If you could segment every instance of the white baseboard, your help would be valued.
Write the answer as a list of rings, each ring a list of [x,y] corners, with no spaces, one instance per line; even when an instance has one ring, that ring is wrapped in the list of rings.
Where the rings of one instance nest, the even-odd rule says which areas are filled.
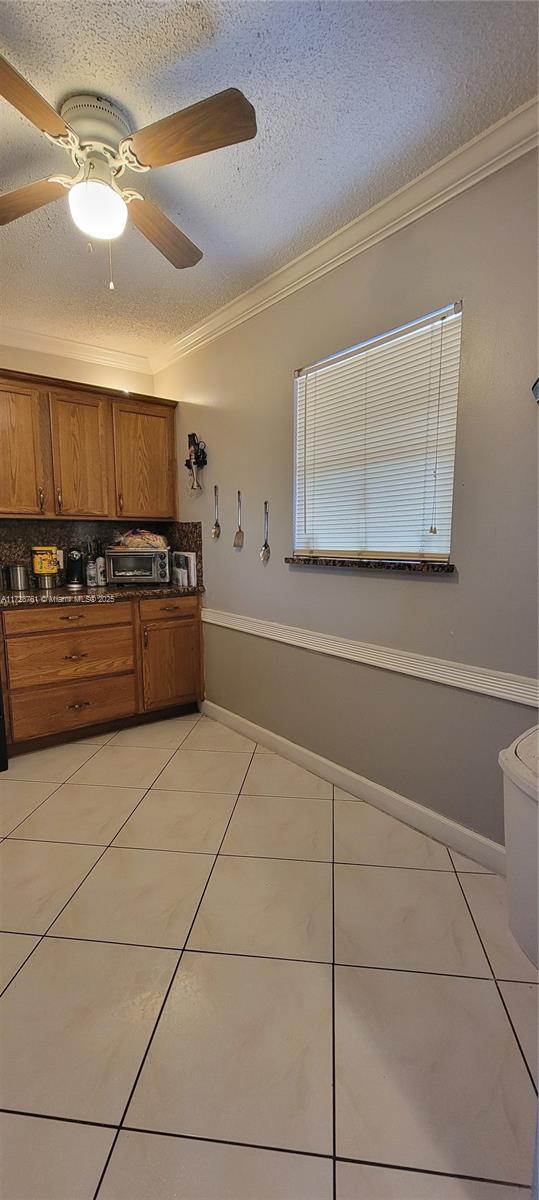
[[[412,800],[327,759],[208,700],[204,700],[200,705],[201,712],[272,750],[300,766],[423,833],[500,875],[505,875],[505,847],[458,823]]]

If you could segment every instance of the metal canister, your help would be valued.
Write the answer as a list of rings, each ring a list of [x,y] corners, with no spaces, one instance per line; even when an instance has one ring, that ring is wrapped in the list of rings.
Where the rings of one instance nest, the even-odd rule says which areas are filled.
[[[32,549],[32,556],[33,572],[36,576],[45,575],[53,575],[57,573],[58,569],[57,546],[34,546]]]
[[[28,569],[25,564],[10,564],[8,567],[8,574],[10,590],[23,592],[29,589],[29,582]]]

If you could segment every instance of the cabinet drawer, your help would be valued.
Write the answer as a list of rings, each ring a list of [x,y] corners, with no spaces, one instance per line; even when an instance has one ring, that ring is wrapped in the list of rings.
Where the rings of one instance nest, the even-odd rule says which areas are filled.
[[[132,627],[123,626],[110,629],[78,630],[54,634],[36,634],[6,640],[9,683],[10,689],[15,689],[100,675],[113,675],[133,670],[134,663]]]
[[[142,621],[166,619],[170,620],[176,617],[194,617],[198,611],[198,596],[184,597],[179,597],[166,597],[140,601],[140,616]]]
[[[23,740],[101,723],[134,714],[136,710],[135,679],[133,674],[114,678],[85,681],[12,694],[10,702],[14,740]]]
[[[56,606],[38,605],[28,609],[3,612],[5,634],[10,636],[41,631],[68,630],[130,623],[132,616],[132,606],[129,602],[109,603],[96,601],[95,603],[76,604],[68,603]]]

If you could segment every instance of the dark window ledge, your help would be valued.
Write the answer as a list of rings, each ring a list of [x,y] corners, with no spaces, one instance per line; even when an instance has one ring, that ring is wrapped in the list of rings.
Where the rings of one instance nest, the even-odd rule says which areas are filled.
[[[353,558],[333,558],[313,556],[299,557],[289,556],[284,559],[285,563],[297,567],[310,567],[336,569],[343,569],[398,572],[421,574],[452,574],[455,570],[454,564],[427,560],[365,559]]]

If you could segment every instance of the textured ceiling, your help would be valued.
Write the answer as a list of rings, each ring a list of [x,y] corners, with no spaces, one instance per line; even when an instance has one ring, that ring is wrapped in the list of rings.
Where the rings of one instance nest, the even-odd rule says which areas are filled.
[[[399,187],[531,97],[536,89],[537,10],[534,3],[463,0],[377,1],[307,0],[201,0],[191,3],[138,0],[4,0],[0,7],[0,42],[4,55],[57,107],[68,94],[92,89],[121,103],[136,128],[230,85],[241,88],[256,107],[259,131],[256,140],[128,179],[156,201],[204,251],[204,260],[192,270],[176,271],[131,228],[113,248],[116,291],[108,292],[107,248],[97,245],[91,255],[63,200],[0,230],[1,322],[18,328],[140,353],[154,351]],[[69,160],[6,103],[0,100],[1,191],[69,167]]]

